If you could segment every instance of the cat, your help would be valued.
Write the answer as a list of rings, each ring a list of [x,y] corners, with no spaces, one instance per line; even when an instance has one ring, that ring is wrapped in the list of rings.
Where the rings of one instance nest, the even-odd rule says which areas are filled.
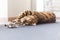
[[[40,12],[28,10],[27,10],[23,12],[18,15],[17,19],[13,20],[12,23],[14,23],[18,25],[35,25],[43,23],[55,23],[56,21],[56,15],[52,12],[46,11]],[[10,27],[12,27],[11,25]]]

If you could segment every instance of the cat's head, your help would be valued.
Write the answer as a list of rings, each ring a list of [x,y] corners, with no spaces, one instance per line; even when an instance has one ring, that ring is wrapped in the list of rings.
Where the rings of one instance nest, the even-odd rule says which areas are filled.
[[[21,23],[24,25],[36,25],[36,21],[37,21],[34,16],[30,15],[31,16],[26,16],[21,19]]]

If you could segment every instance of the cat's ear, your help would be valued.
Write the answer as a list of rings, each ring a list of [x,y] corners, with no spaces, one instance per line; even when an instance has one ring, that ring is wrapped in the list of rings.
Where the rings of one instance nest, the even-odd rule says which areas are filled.
[[[37,24],[35,23],[31,24],[34,26]]]

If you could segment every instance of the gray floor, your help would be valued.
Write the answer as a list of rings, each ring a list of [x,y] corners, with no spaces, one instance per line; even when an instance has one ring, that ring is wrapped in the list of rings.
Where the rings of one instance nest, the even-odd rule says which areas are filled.
[[[0,29],[0,40],[60,40],[60,22],[55,23],[45,24],[43,24],[35,26],[28,26],[22,27],[11,29],[1,26]]]

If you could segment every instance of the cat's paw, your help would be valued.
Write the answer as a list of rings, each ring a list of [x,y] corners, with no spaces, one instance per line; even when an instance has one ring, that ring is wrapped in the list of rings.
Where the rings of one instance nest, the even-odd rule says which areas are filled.
[[[35,26],[38,24],[35,23],[31,25]]]

